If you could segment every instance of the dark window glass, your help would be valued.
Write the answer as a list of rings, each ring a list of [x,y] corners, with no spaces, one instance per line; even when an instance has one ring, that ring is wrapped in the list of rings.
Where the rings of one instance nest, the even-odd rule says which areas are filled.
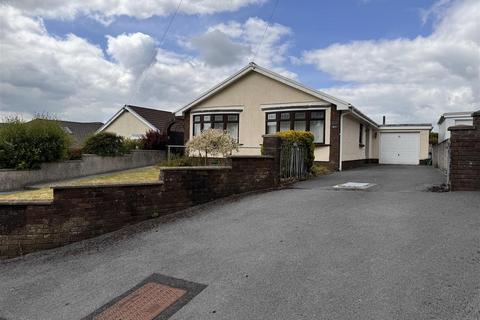
[[[303,112],[295,112],[294,118],[297,120],[300,120],[305,119],[305,114],[307,113]]]
[[[359,143],[362,144],[363,142],[363,124],[360,124],[359,129]]]
[[[324,143],[325,141],[324,137],[325,125],[325,110],[319,110],[317,111],[295,111],[289,112],[267,113],[266,116],[266,133],[274,133],[278,131],[294,130],[301,131],[309,131],[313,133],[315,143]]]
[[[237,142],[239,137],[239,114],[208,114],[206,115],[197,115],[193,117],[193,137],[199,134],[203,131],[212,128],[227,131]]]
[[[265,133],[269,134],[272,134],[277,132],[277,122],[275,121],[270,121],[268,122],[267,123],[267,132]]]
[[[324,111],[311,111],[311,119],[324,119]]]

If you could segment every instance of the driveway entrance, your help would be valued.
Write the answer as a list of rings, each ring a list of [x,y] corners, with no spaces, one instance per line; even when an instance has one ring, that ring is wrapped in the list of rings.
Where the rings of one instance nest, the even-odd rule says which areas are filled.
[[[157,225],[147,222],[110,235],[0,264],[0,319],[81,319],[133,288],[154,273],[207,285],[205,289],[174,314],[170,319],[449,319],[479,319],[480,306],[480,194],[476,192],[433,193],[424,191],[427,185],[444,181],[438,170],[422,166],[373,166],[342,172],[296,184],[288,189],[244,197],[195,209],[194,215]],[[377,184],[364,191],[334,190],[332,186],[346,182],[360,182]]]

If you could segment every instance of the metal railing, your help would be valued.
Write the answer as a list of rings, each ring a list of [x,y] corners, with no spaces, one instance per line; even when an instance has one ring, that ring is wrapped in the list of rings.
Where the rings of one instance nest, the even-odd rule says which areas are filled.
[[[169,162],[172,158],[172,156],[181,156],[185,155],[186,147],[187,146],[181,145],[167,145],[167,159]]]
[[[281,149],[280,164],[280,168],[281,178],[284,179],[294,178],[297,179],[305,179],[307,176],[307,169],[305,164],[306,154],[307,150],[306,150],[305,146],[294,144],[290,145],[283,145]]]

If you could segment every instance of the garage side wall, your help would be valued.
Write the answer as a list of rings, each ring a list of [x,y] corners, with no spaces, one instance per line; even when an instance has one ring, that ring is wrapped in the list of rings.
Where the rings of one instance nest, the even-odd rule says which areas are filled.
[[[421,130],[420,133],[420,155],[419,157],[420,161],[423,161],[429,158],[429,130]]]
[[[342,150],[342,161],[362,160],[366,159],[366,153],[365,146],[360,146],[359,141],[359,130],[360,122],[353,118],[349,116],[345,116],[343,119],[343,124],[342,143],[343,141]]]

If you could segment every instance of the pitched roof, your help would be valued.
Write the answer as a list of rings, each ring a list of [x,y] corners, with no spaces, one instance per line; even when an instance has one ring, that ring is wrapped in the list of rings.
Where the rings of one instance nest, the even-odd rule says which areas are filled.
[[[173,113],[169,111],[165,111],[161,110],[142,107],[129,105],[128,104],[128,108],[132,110],[151,124],[159,130],[162,131],[167,129],[168,125],[175,121],[175,117]]]
[[[46,120],[49,121],[53,121],[57,122],[62,129],[73,137],[73,146],[80,146],[88,136],[93,134],[104,124],[101,122],[78,122],[58,120]],[[30,121],[35,121],[35,119]]]
[[[100,128],[96,132],[101,132],[106,128],[116,119],[125,112],[129,112],[139,120],[141,121],[151,129],[153,130],[157,130],[165,133],[169,125],[175,121],[175,116],[173,112],[167,111],[130,105],[125,105]]]
[[[312,89],[298,82],[283,76],[272,71],[259,66],[252,62],[245,67],[225,80],[204,93],[198,98],[176,111],[177,116],[213,95],[245,75],[251,72],[256,72],[294,88],[321,99],[336,105],[341,110],[347,110],[352,104],[327,94],[318,90]]]

